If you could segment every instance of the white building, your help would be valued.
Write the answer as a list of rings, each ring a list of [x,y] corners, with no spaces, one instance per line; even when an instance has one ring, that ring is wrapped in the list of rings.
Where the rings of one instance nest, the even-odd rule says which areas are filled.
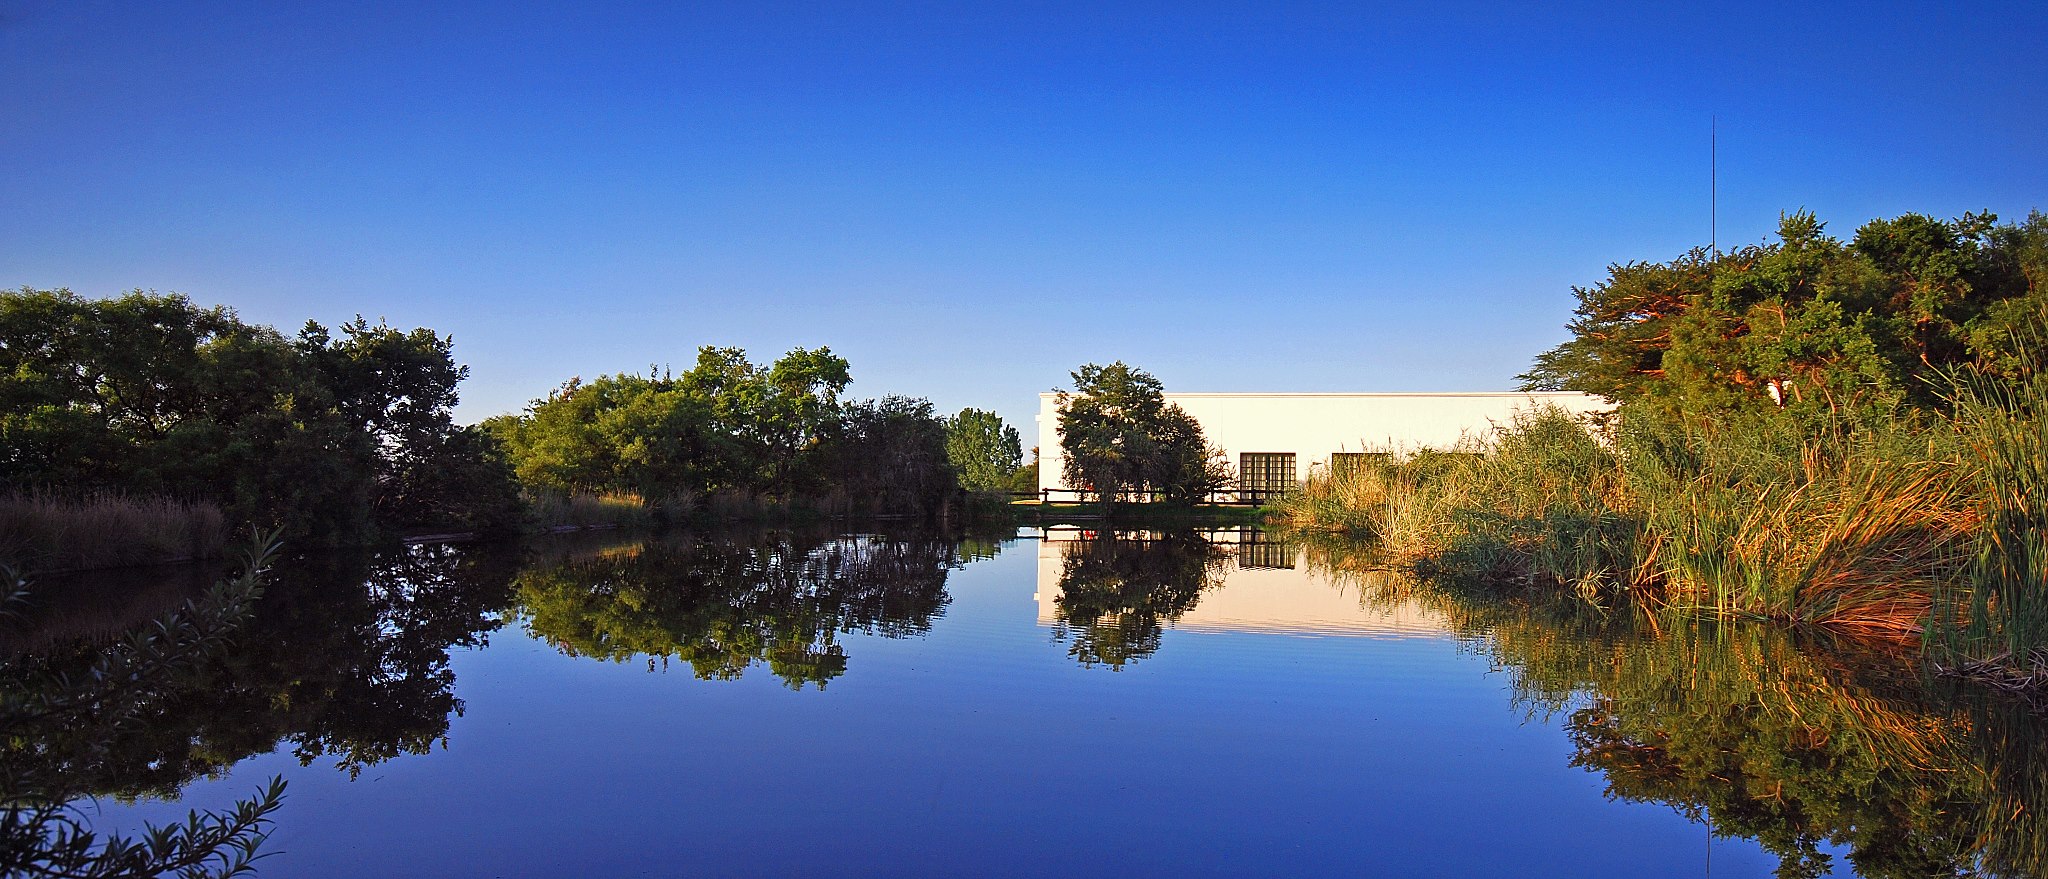
[[[1606,410],[1613,404],[1599,397],[1572,392],[1516,392],[1508,393],[1169,393],[1164,396],[1199,421],[1210,444],[1224,451],[1243,489],[1276,490],[1292,487],[1346,454],[1450,449],[1466,438],[1484,441],[1517,414],[1552,406],[1580,416]],[[1040,489],[1066,489],[1058,431],[1058,393],[1042,394],[1038,423]]]

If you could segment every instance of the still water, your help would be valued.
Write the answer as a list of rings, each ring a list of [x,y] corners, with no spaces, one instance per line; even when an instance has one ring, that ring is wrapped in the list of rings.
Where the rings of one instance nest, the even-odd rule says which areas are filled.
[[[284,563],[226,648],[163,686],[139,726],[16,730],[9,761],[47,760],[97,830],[131,829],[231,805],[277,775],[289,785],[260,865],[262,876],[1080,875],[1743,876],[2034,874],[2044,861],[2036,808],[2048,783],[2041,727],[2024,707],[1967,698],[1917,676],[1910,657],[1770,629],[1645,626],[1618,612],[1441,594],[1254,531],[1110,535],[1057,529],[992,540],[773,532],[559,538],[514,547],[424,546],[374,557]],[[95,626],[57,613],[12,643],[63,658],[61,642]]]

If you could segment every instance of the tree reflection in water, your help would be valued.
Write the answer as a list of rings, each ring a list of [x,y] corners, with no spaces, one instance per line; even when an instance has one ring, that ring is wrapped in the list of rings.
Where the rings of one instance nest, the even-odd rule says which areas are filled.
[[[1722,836],[1752,838],[1780,859],[1780,877],[1826,876],[1835,865],[1823,846],[1843,846],[1856,873],[1865,877],[2040,876],[2048,869],[2048,829],[2040,819],[2048,794],[2048,723],[2022,703],[1989,694],[1969,692],[1922,674],[1919,654],[1895,644],[1847,641],[1820,631],[1741,623],[1678,622],[1626,608],[1598,609],[1579,601],[1524,593],[1487,593],[1422,583],[1379,569],[1368,555],[1327,550],[1310,554],[1316,566],[1359,585],[1368,602],[1419,600],[1441,612],[1458,634],[1512,672],[1518,706],[1541,716],[1561,716],[1575,749],[1572,764],[1604,775],[1610,798],[1665,803]]]
[[[926,537],[804,535],[781,532],[688,535],[582,553],[532,565],[517,578],[516,600],[530,630],[571,655],[622,661],[637,658],[688,663],[700,679],[734,679],[759,662],[793,689],[825,684],[846,671],[847,657],[837,635],[856,632],[902,637],[925,633],[950,600],[945,587],[949,572],[963,564],[960,542]]]
[[[1170,532],[1102,532],[1097,536],[1064,544],[1054,636],[1058,640],[1071,640],[1068,654],[1085,666],[1105,665],[1116,671],[1159,650],[1164,626],[1192,609],[1204,593],[1220,585],[1228,564],[1227,552],[1194,530]]]
[[[330,755],[352,777],[366,766],[402,753],[422,753],[445,735],[450,714],[460,710],[447,664],[452,646],[478,643],[497,624],[516,557],[441,546],[282,563],[264,578],[260,599],[250,600],[254,582],[240,580],[240,592],[215,590],[121,636],[59,639],[37,631],[10,631],[0,679],[1,765],[8,811],[7,875],[84,870],[75,844],[88,830],[62,804],[88,797],[175,799],[187,783],[288,742],[302,764]],[[210,839],[217,854],[232,858],[254,830],[221,835],[222,823],[194,821],[186,845],[152,860],[146,851],[100,861],[91,869],[168,869]],[[260,818],[276,807],[279,785],[236,809]],[[31,583],[25,603],[59,605],[63,596],[39,596]],[[56,825],[31,810],[55,806]],[[232,873],[231,860],[214,865]]]

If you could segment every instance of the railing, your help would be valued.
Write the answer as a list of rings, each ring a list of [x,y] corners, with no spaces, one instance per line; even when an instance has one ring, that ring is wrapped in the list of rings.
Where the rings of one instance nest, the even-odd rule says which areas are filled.
[[[1226,506],[1258,506],[1280,499],[1287,491],[1268,489],[1238,489],[1232,488],[1209,493],[1202,502],[1206,504]],[[1016,500],[1033,499],[1045,504],[1058,503],[1086,504],[1099,502],[1092,491],[1062,488],[1046,488],[1035,491],[1014,491],[1002,493]],[[1148,491],[1128,491],[1118,496],[1118,503],[1140,503],[1155,502],[1161,499],[1161,493]]]

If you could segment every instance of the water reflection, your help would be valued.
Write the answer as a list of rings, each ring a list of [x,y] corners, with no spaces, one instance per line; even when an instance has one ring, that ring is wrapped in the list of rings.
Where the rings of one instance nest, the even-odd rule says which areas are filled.
[[[1857,875],[1868,877],[2039,876],[2048,866],[2048,837],[2039,815],[2048,801],[2048,727],[2039,715],[2011,700],[1963,692],[1921,674],[1917,655],[1892,646],[1845,642],[1820,632],[1750,624],[1675,623],[1626,608],[1594,609],[1580,602],[1469,593],[1417,583],[1376,569],[1371,559],[1339,554],[1318,557],[1318,567],[1358,585],[1369,602],[1423,602],[1512,674],[1517,704],[1538,717],[1560,718],[1574,748],[1572,764],[1603,775],[1610,799],[1666,804],[1723,836],[1754,839],[1780,860],[1779,877],[1823,877],[1840,867],[1830,850],[1843,851]]]
[[[563,555],[531,565],[518,576],[515,598],[531,632],[570,655],[622,661],[636,658],[687,663],[699,679],[733,679],[760,662],[794,690],[810,683],[820,688],[846,671],[848,659],[838,635],[855,632],[901,637],[925,633],[947,605],[946,575],[962,564],[962,551],[993,555],[995,547],[929,537],[799,535],[777,532],[684,535]]]
[[[2024,704],[1965,691],[1921,675],[1917,654],[1775,627],[1680,624],[1621,608],[1452,591],[1397,576],[1363,555],[1236,530],[1135,533],[1047,532],[1037,542],[1037,624],[1052,628],[1066,656],[1015,610],[1022,584],[1007,579],[952,606],[951,572],[999,545],[922,535],[833,535],[759,531],[539,542],[522,547],[446,546],[284,563],[232,632],[133,676],[109,675],[108,620],[150,615],[128,607],[106,620],[68,611],[43,614],[48,631],[15,632],[0,680],[0,776],[9,802],[176,796],[194,780],[282,746],[315,770],[352,775],[377,762],[436,749],[463,708],[450,657],[512,619],[557,650],[509,654],[665,687],[585,660],[687,664],[698,677],[729,680],[759,665],[795,689],[846,675],[856,633],[898,638],[928,632],[947,614],[999,613],[1017,623],[1016,648],[993,652],[978,638],[931,638],[923,662],[1015,660],[987,705],[972,691],[934,690],[963,705],[936,744],[975,758],[973,708],[1023,723],[1034,714],[1001,701],[1068,697],[1073,663],[1117,669],[1183,648],[1168,632],[1407,639],[1384,650],[1328,654],[1381,660],[1450,651],[1414,637],[1451,638],[1505,670],[1513,705],[1570,742],[1570,763],[1598,775],[1610,800],[1669,808],[1725,836],[1752,839],[1778,859],[1780,876],[2024,876],[2048,873],[2048,729]],[[1155,680],[1140,674],[1094,689],[1134,717],[1157,711]],[[612,751],[540,737],[533,751],[607,772]],[[864,693],[777,701],[792,712],[843,719]],[[1389,716],[1377,741],[1442,732],[1448,722]],[[518,680],[512,698],[574,705],[573,695]],[[290,802],[278,816],[301,833],[319,833],[317,811],[295,816]],[[891,787],[847,793],[847,801],[890,807]],[[1280,676],[1287,666],[1248,654],[1211,649]],[[1451,791],[1467,775],[1445,766],[1424,782]],[[83,699],[66,693],[80,680],[120,681]],[[1400,687],[1409,666],[1375,669],[1382,686]],[[887,750],[846,724],[847,745]],[[1480,714],[1498,711],[1489,685],[1478,689]],[[922,699],[934,676],[898,681]],[[1295,641],[1258,640],[1256,653]],[[181,602],[187,586],[165,586]]]
[[[1159,650],[1164,631],[1403,637],[1445,636],[1447,628],[1435,612],[1414,602],[1362,602],[1355,586],[1306,565],[1303,545],[1254,527],[1145,533],[1068,529],[1045,529],[1038,544],[1038,617],[1082,664],[1120,668]]]
[[[1103,665],[1115,670],[1153,654],[1160,646],[1163,626],[1192,609],[1204,593],[1220,585],[1229,558],[1223,548],[1193,530],[1173,532],[1092,532],[1070,541],[1046,541],[1062,549],[1056,592],[1050,596],[1055,609],[1055,638],[1069,643],[1069,654],[1085,666]]]
[[[1,801],[7,802],[5,874],[104,867],[175,864],[195,847],[227,871],[253,824],[231,834],[198,819],[163,838],[143,837],[152,849],[164,838],[174,843],[154,855],[83,853],[76,842],[92,833],[65,804],[84,798],[175,798],[194,779],[221,772],[250,756],[289,745],[303,765],[325,756],[353,777],[366,766],[403,753],[423,753],[446,732],[449,714],[461,710],[447,665],[450,647],[481,643],[484,633],[497,626],[511,567],[448,547],[420,547],[375,558],[363,555],[291,562],[273,570],[253,602],[254,581],[243,581],[240,592],[206,592],[118,636],[91,636],[90,614],[37,614],[47,626],[18,633],[0,665]],[[280,787],[236,808],[264,815],[277,806]],[[30,584],[25,605],[41,609],[62,603],[37,597],[47,584]],[[172,572],[167,600],[177,601],[190,572]]]
[[[327,756],[348,773],[403,753],[423,753],[444,735],[450,714],[461,710],[447,662],[452,647],[475,644],[498,625],[514,560],[445,546],[424,546],[380,556],[358,555],[289,561],[274,569],[258,599],[225,637],[228,648],[197,653],[179,663],[178,673],[154,680],[134,722],[107,729],[84,728],[55,717],[56,728],[9,729],[16,738],[7,755],[10,768],[32,760],[58,790],[118,798],[173,797],[188,782],[285,743],[304,764]],[[24,640],[44,646],[11,657],[9,666],[60,679],[85,675],[109,648],[98,639],[58,641],[32,635]],[[70,739],[89,739],[91,747],[49,747]]]

